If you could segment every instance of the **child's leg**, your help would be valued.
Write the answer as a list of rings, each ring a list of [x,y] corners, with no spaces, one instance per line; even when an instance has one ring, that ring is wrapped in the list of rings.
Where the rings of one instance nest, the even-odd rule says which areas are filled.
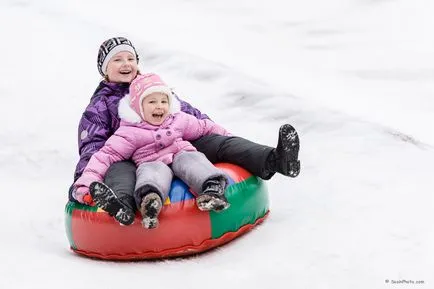
[[[111,188],[119,200],[120,200],[131,209],[134,211],[135,209],[135,204],[133,196],[135,183],[136,183],[136,166],[132,161],[128,160],[129,161],[123,161],[117,162],[110,166],[105,176],[104,182],[107,186]]]
[[[105,177],[104,183],[94,182],[90,187],[90,192],[97,206],[107,212],[117,220],[120,224],[129,225],[133,223],[135,216],[135,204],[133,196],[135,181],[136,177],[135,173],[136,169],[135,165],[130,161],[122,161],[113,164],[108,170]]]
[[[138,208],[140,208],[140,205],[144,196],[150,191],[158,193],[160,197],[163,202],[167,199],[171,184],[173,176],[173,172],[167,165],[160,161],[149,162],[143,163],[137,168],[136,175],[137,176],[134,193],[135,202]]]
[[[158,225],[158,216],[162,208],[164,201],[167,199],[173,176],[172,170],[165,164],[159,161],[142,163],[137,169],[137,179],[134,194],[136,205],[139,209],[143,218],[142,223],[145,228],[156,228]]]
[[[226,162],[241,166],[253,174],[264,179],[269,179],[275,173],[270,173],[265,169],[265,165],[268,155],[272,152],[273,148],[255,143],[243,138],[236,136],[210,135],[206,135],[192,142],[192,143],[198,151],[204,153],[207,158],[213,163]]]
[[[197,196],[196,201],[200,210],[221,210],[226,209],[229,205],[224,194],[228,181],[226,176],[222,171],[218,169],[200,152],[181,152],[175,156],[172,165],[172,169],[175,175],[185,182]]]
[[[300,162],[298,161],[299,139],[297,132],[290,124],[281,125],[279,132],[279,140],[276,148],[269,147],[264,145],[258,144],[243,138],[235,136],[208,135],[200,138],[192,143],[198,151],[203,152],[212,163],[223,162],[227,162],[241,166],[255,175],[263,179],[268,180],[277,172],[290,177],[296,177],[300,170]]]

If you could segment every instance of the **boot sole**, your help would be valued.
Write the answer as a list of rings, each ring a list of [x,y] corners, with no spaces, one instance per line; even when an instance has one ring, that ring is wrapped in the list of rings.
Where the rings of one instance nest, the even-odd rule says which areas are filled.
[[[197,207],[202,211],[212,211],[219,212],[225,210],[230,207],[230,204],[226,201],[220,198],[213,196],[205,194],[197,197],[196,200]]]
[[[142,221],[142,226],[147,229],[153,229],[158,227],[159,226],[159,222],[157,218],[144,217]]]
[[[281,169],[282,173],[287,176],[293,177],[293,178],[298,176],[300,172],[300,161],[298,160],[299,144],[299,137],[297,132],[294,127],[288,124],[280,126],[279,133],[278,148],[282,150],[287,153],[289,153],[285,159],[284,164],[285,164]]]
[[[105,211],[111,216],[115,218],[120,224],[125,225],[130,225],[134,222],[135,216],[134,212],[118,199],[114,192],[107,186],[103,183],[99,182],[93,182],[89,187],[89,191],[96,205],[100,208]]]
[[[299,146],[299,138],[298,134],[295,129],[295,128],[288,124],[285,124],[280,127],[279,131],[279,135],[278,146],[280,145],[284,151],[288,152],[289,151],[296,151],[298,156]],[[296,158],[292,159],[289,160],[291,161],[295,161],[298,159]]]
[[[145,200],[144,208],[140,210],[143,218],[142,220],[142,224],[144,228],[149,229],[157,228],[159,224],[158,218],[157,218],[162,208],[162,203],[160,198],[157,194],[157,196],[151,196],[147,199],[148,196],[144,196]]]

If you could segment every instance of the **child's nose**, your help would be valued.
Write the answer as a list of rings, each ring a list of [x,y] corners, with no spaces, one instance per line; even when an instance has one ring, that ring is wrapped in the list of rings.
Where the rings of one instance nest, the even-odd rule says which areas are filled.
[[[122,60],[122,64],[121,62],[122,66],[124,66],[129,64],[129,61],[127,60]]]

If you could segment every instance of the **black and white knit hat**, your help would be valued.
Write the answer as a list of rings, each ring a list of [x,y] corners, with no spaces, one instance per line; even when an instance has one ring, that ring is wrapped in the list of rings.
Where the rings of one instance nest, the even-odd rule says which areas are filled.
[[[132,43],[127,38],[121,37],[114,37],[103,42],[99,49],[97,63],[99,73],[103,76],[105,76],[107,67],[109,61],[113,56],[119,52],[123,51],[127,51],[135,55],[138,63],[139,59],[138,55]]]

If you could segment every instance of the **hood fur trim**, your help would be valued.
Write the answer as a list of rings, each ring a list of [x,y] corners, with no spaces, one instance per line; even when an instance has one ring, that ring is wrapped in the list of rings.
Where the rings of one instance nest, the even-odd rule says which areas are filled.
[[[129,104],[130,100],[130,96],[128,93],[126,96],[121,99],[119,103],[118,110],[119,117],[123,120],[133,123],[139,123],[143,121],[141,117],[131,108]]]
[[[181,111],[181,103],[173,92],[171,90],[171,94],[169,98],[170,100],[170,113],[173,114],[174,114]]]

